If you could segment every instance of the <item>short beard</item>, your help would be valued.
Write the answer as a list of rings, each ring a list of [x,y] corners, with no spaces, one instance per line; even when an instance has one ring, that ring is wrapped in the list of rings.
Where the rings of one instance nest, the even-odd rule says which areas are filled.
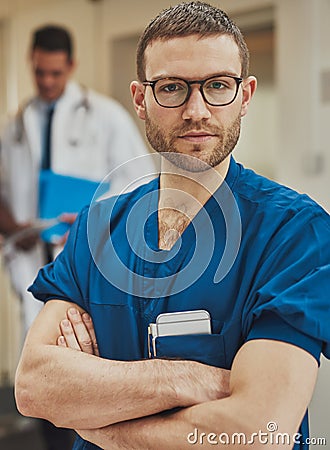
[[[146,131],[146,135],[150,144],[155,151],[161,154],[168,160],[176,166],[184,170],[191,172],[203,172],[217,166],[221,163],[231,154],[237,143],[240,135],[241,123],[241,118],[240,113],[228,128],[211,126],[203,123],[203,121],[197,122],[192,121],[174,129],[171,137],[167,138],[159,126],[152,122],[146,111],[145,123]],[[196,157],[185,154],[180,152],[175,144],[176,137],[184,134],[192,130],[206,130],[213,134],[217,135],[218,141],[212,151],[206,152],[201,152],[201,146],[197,144],[193,147],[193,151],[196,152]]]

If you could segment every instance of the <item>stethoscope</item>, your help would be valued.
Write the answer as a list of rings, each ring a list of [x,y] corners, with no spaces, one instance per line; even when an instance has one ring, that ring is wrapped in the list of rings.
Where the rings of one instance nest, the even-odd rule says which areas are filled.
[[[84,129],[85,131],[84,122],[89,112],[90,112],[92,107],[89,97],[88,89],[84,85],[80,85],[81,94],[82,94],[80,101],[75,105],[73,106],[72,113],[72,122],[70,122],[70,134],[68,140],[70,147],[78,147],[81,140],[81,136]],[[22,106],[17,113],[16,117],[15,142],[22,145],[25,132],[24,117],[24,113],[26,109],[31,103],[34,99],[31,99]]]
[[[68,140],[70,147],[78,147],[82,139],[82,136],[87,128],[83,125],[86,119],[88,114],[91,110],[91,105],[88,94],[88,89],[84,85],[80,85],[82,96],[81,100],[74,106],[73,111],[73,119],[70,126],[70,134]]]

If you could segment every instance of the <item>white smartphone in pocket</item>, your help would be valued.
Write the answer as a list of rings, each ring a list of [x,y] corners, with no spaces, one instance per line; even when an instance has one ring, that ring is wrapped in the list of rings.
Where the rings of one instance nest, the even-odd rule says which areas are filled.
[[[209,312],[205,310],[194,310],[192,311],[185,311],[170,313],[164,313],[159,315],[156,319],[156,328],[157,336],[177,335],[198,334],[211,334],[211,320]]]
[[[205,334],[211,334],[211,318],[209,312],[205,310],[193,310],[191,311],[185,311],[169,313],[163,313],[157,316],[156,323],[149,324],[148,331],[148,349],[149,357],[156,356],[156,340],[158,337],[178,335]]]

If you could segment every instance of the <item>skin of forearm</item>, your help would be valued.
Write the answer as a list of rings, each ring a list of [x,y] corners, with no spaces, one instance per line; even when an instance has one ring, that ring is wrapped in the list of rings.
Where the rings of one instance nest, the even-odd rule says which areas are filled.
[[[195,438],[195,430],[197,430],[197,447],[210,448],[217,444],[224,445],[219,440],[219,436],[225,434],[230,438],[225,447],[234,450],[242,446],[232,439],[235,433],[243,433],[248,442],[249,447],[256,449],[274,448],[272,442],[268,445],[259,440],[259,432],[267,432],[267,423],[272,422],[276,423],[279,433],[285,433],[292,439],[276,446],[282,449],[293,448],[293,436],[297,431],[310,401],[317,374],[317,364],[313,357],[303,350],[281,342],[262,340],[250,341],[242,347],[235,358],[231,373],[230,396],[219,400],[204,402],[168,415],[160,414],[117,424],[97,430],[77,430],[83,438],[92,442],[104,449],[119,450],[125,449],[136,450],[170,450],[190,448]]]
[[[228,371],[207,366],[191,361],[183,361],[149,360],[129,362],[108,360],[67,348],[60,348],[52,345],[42,346],[38,352],[34,348],[34,358],[24,357],[18,368],[16,379],[16,396],[18,407],[23,415],[45,418],[58,426],[78,429],[89,428],[100,428],[110,424],[146,416],[177,407],[184,407],[228,395],[229,385]],[[23,351],[29,353],[28,347]],[[206,389],[201,380],[205,383]]]
[[[254,449],[261,449],[274,448],[274,445],[266,445],[258,440],[258,436],[253,437],[253,433],[265,432],[267,422],[271,419],[278,424],[277,416],[272,415],[266,420],[261,411],[256,415],[257,409],[253,408],[253,400],[246,398],[244,401],[233,396],[224,399],[197,405],[165,416],[161,414],[116,424],[96,430],[76,430],[82,437],[106,450],[182,450],[191,448],[192,446],[200,448],[214,448],[215,444],[221,445],[218,439],[221,434],[231,437],[236,433],[244,433],[247,440],[253,440],[248,446]],[[237,440],[226,443],[226,448],[233,450],[247,445],[239,445]],[[285,428],[283,421],[280,431],[289,433],[291,437],[297,430]],[[293,446],[280,444],[281,450],[289,450]]]
[[[253,420],[249,417],[249,426],[244,426],[241,419],[245,412],[240,405],[239,411],[234,406],[235,402],[231,398],[215,401],[214,408],[210,402],[185,409],[165,416],[161,414],[116,424],[96,430],[76,430],[82,437],[106,450],[169,450],[181,450],[193,447],[186,437],[197,428],[197,441],[194,446],[202,448],[213,448],[215,444],[207,441],[207,436],[211,435],[211,439],[215,440],[211,433],[218,435],[225,432],[228,434],[238,432],[245,432],[249,437],[249,430],[253,429]],[[225,446],[230,449],[237,449],[237,444]],[[191,441],[196,437],[191,433]],[[200,437],[201,433],[205,433],[204,437]],[[252,444],[251,448],[259,448]]]

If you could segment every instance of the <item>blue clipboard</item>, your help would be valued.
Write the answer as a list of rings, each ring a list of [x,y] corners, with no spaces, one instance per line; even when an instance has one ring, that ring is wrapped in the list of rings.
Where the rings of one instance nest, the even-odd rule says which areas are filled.
[[[97,189],[99,197],[108,192],[110,183],[102,183],[102,185],[98,182],[82,178],[58,174],[50,170],[41,170],[39,180],[39,219],[53,219],[58,217],[64,213],[77,213],[85,206],[90,204]],[[59,223],[43,231],[41,234],[42,239],[47,242],[54,242],[59,237],[64,235],[70,228],[70,224],[62,222]]]

